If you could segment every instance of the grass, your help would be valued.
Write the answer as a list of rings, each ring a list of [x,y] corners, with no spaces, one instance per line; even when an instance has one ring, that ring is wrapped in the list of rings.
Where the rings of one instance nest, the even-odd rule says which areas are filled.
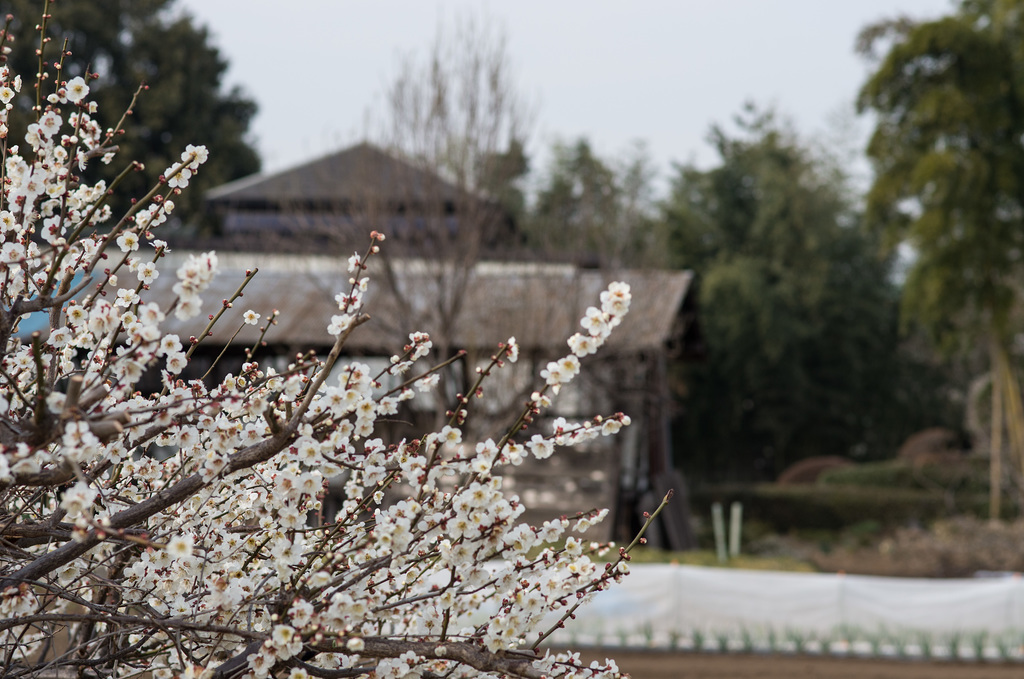
[[[932,635],[927,633],[919,633],[918,643],[922,657],[927,660],[933,659],[933,648]]]

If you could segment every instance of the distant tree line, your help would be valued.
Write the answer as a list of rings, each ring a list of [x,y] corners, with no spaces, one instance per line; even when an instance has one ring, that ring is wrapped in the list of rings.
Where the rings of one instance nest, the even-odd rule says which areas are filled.
[[[42,55],[49,81],[84,75],[86,68],[100,77],[89,83],[104,128],[113,127],[130,106],[135,91],[143,84],[147,88],[131,109],[131,123],[117,140],[121,158],[138,159],[145,168],[126,177],[114,198],[115,208],[127,207],[127,196],[141,195],[177,158],[187,144],[204,144],[210,149],[210,160],[195,177],[191,190],[178,196],[179,215],[196,214],[205,191],[219,184],[260,171],[260,160],[249,135],[249,126],[256,112],[256,103],[240,89],[227,87],[224,78],[229,64],[211,41],[210,33],[172,0],[64,0],[51,2],[47,26],[50,38]],[[14,72],[29,75],[39,71],[38,34],[33,37],[31,25],[38,24],[43,3],[39,0],[0,0],[0,16],[13,15],[12,31],[21,38],[14,42],[7,60]],[[91,164],[88,179],[104,179],[109,183],[126,168],[114,161],[111,165]],[[64,40],[74,57],[66,59],[66,69],[58,73],[53,64],[60,62]],[[25,131],[14,129],[11,138],[20,139]]]
[[[557,144],[522,220],[532,248],[609,266],[669,266],[690,269],[697,274],[700,324],[709,349],[706,361],[674,365],[671,372],[678,408],[674,437],[676,461],[696,482],[772,480],[789,464],[814,455],[842,455],[864,460],[892,457],[905,437],[930,426],[961,427],[960,387],[915,326],[900,324],[899,258],[883,250],[879,234],[866,228],[856,193],[839,162],[813,143],[802,139],[774,112],[747,105],[730,128],[715,125],[707,136],[719,159],[710,169],[676,165],[668,197],[655,201],[650,160],[639,146],[624,163],[597,158],[587,140]]]
[[[701,325],[710,352],[705,362],[671,367],[679,416],[673,433],[677,462],[698,482],[772,479],[789,464],[812,455],[847,455],[862,459],[890,457],[905,437],[927,426],[961,427],[974,347],[987,346],[992,366],[1012,366],[1011,341],[1017,326],[1024,211],[1024,108],[1018,100],[1024,78],[1020,0],[967,0],[949,18],[918,24],[902,19],[866,28],[859,47],[867,55],[882,45],[889,50],[861,94],[860,105],[880,115],[870,150],[876,178],[866,198],[857,192],[840,161],[793,129],[775,112],[748,105],[731,125],[715,125],[708,136],[719,157],[709,169],[680,163],[671,171],[665,196],[647,148],[639,143],[616,155],[602,155],[586,137],[554,142],[545,167],[534,167],[529,154],[530,116],[509,76],[503,42],[474,47],[483,58],[474,61],[463,54],[449,78],[499,84],[502,118],[467,129],[461,122],[458,100],[420,131],[403,118],[428,93],[410,60],[389,91],[387,144],[456,178],[458,186],[490,196],[512,214],[524,241],[510,245],[510,255],[562,259],[589,267],[685,267],[697,273]],[[185,143],[206,143],[211,156],[179,210],[186,217],[198,215],[202,190],[259,170],[259,159],[247,135],[256,104],[223,81],[227,66],[206,31],[170,0],[85,0],[54,4],[51,31],[66,38],[77,63],[91,63],[106,75],[92,85],[104,111],[124,109],[143,80],[150,88],[133,109],[135,131],[119,141],[128,157],[143,157],[147,170],[123,188],[131,193],[170,163]],[[1015,372],[1007,367],[992,393],[1002,395],[995,425],[1013,435]],[[21,72],[35,72],[37,45],[21,42],[9,57]],[[35,0],[5,0],[0,9],[25,18],[38,13]],[[436,47],[425,65],[438,74],[450,55]],[[910,260],[896,255],[900,243],[909,244]],[[422,147],[441,152],[436,159],[423,155]],[[51,63],[61,47],[51,43]],[[124,168],[110,166],[108,179]],[[1024,452],[1023,423],[1018,438]]]

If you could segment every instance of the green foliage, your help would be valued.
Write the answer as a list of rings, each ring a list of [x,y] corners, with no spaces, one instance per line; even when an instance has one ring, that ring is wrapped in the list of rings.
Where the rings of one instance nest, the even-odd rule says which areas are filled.
[[[889,50],[861,91],[859,105],[876,113],[877,125],[867,150],[877,174],[867,198],[867,221],[892,242],[911,244],[918,257],[907,278],[904,299],[906,316],[922,323],[947,351],[965,351],[987,345],[993,378],[1006,393],[992,420],[992,445],[998,446],[1000,421],[1006,421],[1013,451],[1009,459],[1020,459],[1024,445],[1024,414],[1019,407],[1019,378],[1007,366],[1012,338],[1020,329],[1019,301],[1022,250],[1024,242],[1024,57],[1024,0],[963,0],[954,14],[931,22],[891,24],[866,28],[862,49],[870,53],[874,41],[891,37]],[[1000,474],[998,449],[992,459],[992,474]],[[992,514],[999,514],[1000,494],[993,496]]]
[[[955,461],[951,460],[929,464],[917,465],[907,460],[898,459],[834,469],[824,472],[819,479],[819,484],[843,486],[899,488],[929,490],[939,489],[952,492],[974,494],[987,492],[989,485],[987,459],[975,457],[965,457]]]
[[[246,136],[257,105],[236,88],[226,92],[222,83],[228,64],[210,43],[208,31],[176,7],[173,0],[68,0],[52,3],[48,25],[52,39],[43,55],[50,64],[58,59],[64,38],[73,54],[61,76],[64,81],[83,73],[83,64],[102,76],[89,84],[102,116],[118,116],[126,110],[135,91],[143,81],[148,86],[133,110],[133,121],[128,133],[118,139],[120,157],[138,159],[146,168],[121,185],[121,196],[139,195],[168,167],[177,161],[186,144],[206,144],[211,158],[192,182],[193,187],[177,198],[179,213],[186,218],[198,207],[206,189],[259,170],[259,159]],[[38,71],[38,38],[15,43],[9,60],[15,72],[29,74]],[[16,26],[38,24],[43,4],[37,0],[1,0],[0,13],[13,13]],[[93,164],[108,181],[124,167]],[[118,120],[101,118],[100,123],[111,128]],[[30,29],[15,32],[27,37],[33,33]],[[53,77],[55,72],[52,66],[45,70]]]
[[[962,2],[956,14],[931,22],[866,28],[865,51],[879,38],[891,37],[891,47],[861,91],[858,105],[877,114],[877,125],[867,150],[877,174],[867,198],[867,223],[885,233],[888,243],[907,242],[918,255],[907,279],[904,305],[909,317],[919,320],[948,348],[961,347],[992,333],[1005,342],[1008,320],[1017,296],[1014,277],[1019,274],[1024,231],[1024,102],[1021,89],[1024,84],[1024,3],[1019,0],[982,0]]]
[[[914,521],[925,523],[963,511],[979,515],[987,508],[987,495],[965,495],[960,506],[951,508],[946,493],[940,490],[923,490],[899,488],[869,488],[831,485],[781,486],[763,484],[754,486],[725,486],[695,491],[693,495],[694,507],[703,507],[713,501],[728,502],[739,501],[743,503],[745,517],[766,523],[781,532],[793,530],[816,530],[837,531],[873,520],[883,527],[895,527]]]
[[[878,240],[861,228],[844,180],[829,158],[817,155],[768,113],[750,107],[737,120],[739,135],[731,136],[716,126],[710,136],[722,160],[711,171],[680,166],[665,212],[674,264],[698,273],[701,322],[710,353],[707,363],[685,369],[686,413],[676,441],[682,467],[698,480],[745,480],[773,477],[794,461],[813,455],[856,454],[878,457],[889,456],[907,435],[926,426],[959,420],[942,395],[942,375],[901,350],[898,321],[898,291],[892,282],[891,261],[878,257]]]
[[[533,209],[523,227],[531,247],[542,252],[582,259],[586,262],[616,267],[665,266],[663,234],[654,210],[653,187],[654,169],[645,147],[637,144],[619,165],[596,156],[587,139],[582,138],[571,144],[556,143],[552,150],[552,158],[541,182]]]
[[[522,221],[526,214],[526,199],[522,186],[523,180],[529,171],[529,160],[521,141],[513,139],[505,151],[486,155],[481,173],[480,188],[497,200],[504,210],[518,222]]]

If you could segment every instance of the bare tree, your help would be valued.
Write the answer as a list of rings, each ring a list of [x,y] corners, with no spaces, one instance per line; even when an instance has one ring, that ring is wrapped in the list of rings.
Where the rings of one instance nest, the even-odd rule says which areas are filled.
[[[329,155],[288,173],[232,184],[212,193],[211,205],[226,215],[227,248],[351,254],[368,230],[375,229],[391,239],[382,259],[383,280],[402,319],[432,333],[437,357],[449,355],[461,326],[466,288],[476,264],[484,259],[507,259],[521,256],[522,244],[515,221],[524,201],[518,182],[527,170],[525,148],[533,122],[530,108],[515,82],[504,29],[484,15],[458,17],[450,27],[440,26],[429,51],[404,55],[385,93],[382,110],[374,116],[381,123],[369,133],[372,141]]]
[[[491,20],[480,16],[462,16],[448,29],[440,26],[428,55],[407,54],[388,90],[380,141],[388,151],[436,180],[433,188],[410,182],[396,188],[405,194],[397,224],[407,232],[398,235],[413,247],[400,255],[420,254],[433,280],[430,291],[408,289],[397,269],[404,264],[393,257],[385,258],[387,285],[408,314],[432,330],[440,355],[449,353],[459,328],[465,289],[475,265],[484,257],[510,258],[520,246],[510,211],[509,191],[526,170],[524,147],[531,128],[530,108],[516,86],[504,31]],[[413,304],[413,298],[429,294],[429,304]]]

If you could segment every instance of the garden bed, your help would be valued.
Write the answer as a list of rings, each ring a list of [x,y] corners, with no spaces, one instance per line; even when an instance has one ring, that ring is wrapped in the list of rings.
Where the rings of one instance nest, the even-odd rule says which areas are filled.
[[[585,663],[610,657],[615,658],[622,671],[630,673],[634,679],[790,679],[795,676],[804,679],[924,679],[1007,679],[1021,677],[1021,665],[1012,663],[973,663],[870,659],[805,655],[781,655],[624,651],[616,649],[588,650],[580,654]]]

